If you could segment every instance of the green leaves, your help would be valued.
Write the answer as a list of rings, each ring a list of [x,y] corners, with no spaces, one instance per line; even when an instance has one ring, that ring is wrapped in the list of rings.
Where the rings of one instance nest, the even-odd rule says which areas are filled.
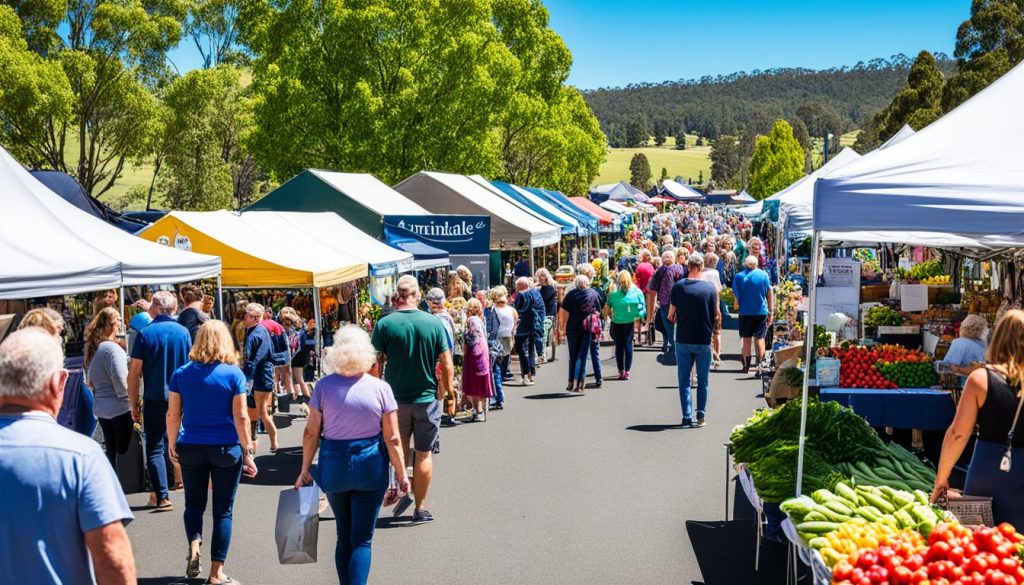
[[[644,153],[637,153],[633,155],[630,164],[630,184],[643,191],[649,189],[652,174],[648,159]]]
[[[803,176],[804,160],[804,152],[799,142],[793,135],[792,127],[784,120],[777,120],[767,136],[758,136],[749,167],[750,184],[747,191],[759,200],[785,188]]]

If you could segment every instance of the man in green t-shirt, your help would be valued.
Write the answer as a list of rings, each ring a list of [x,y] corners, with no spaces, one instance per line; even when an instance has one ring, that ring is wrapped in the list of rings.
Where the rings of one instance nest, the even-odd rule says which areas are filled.
[[[391,387],[398,406],[399,429],[404,448],[408,451],[411,440],[415,458],[412,486],[415,502],[413,523],[432,522],[433,516],[423,507],[432,477],[432,454],[438,442],[441,413],[441,400],[453,384],[454,367],[443,324],[434,316],[419,310],[420,296],[419,284],[415,276],[405,275],[398,279],[394,312],[381,319],[375,326],[372,337],[373,345],[385,358],[384,379]],[[413,501],[407,496],[395,506],[395,516],[401,515]],[[437,376],[440,362],[440,380]]]

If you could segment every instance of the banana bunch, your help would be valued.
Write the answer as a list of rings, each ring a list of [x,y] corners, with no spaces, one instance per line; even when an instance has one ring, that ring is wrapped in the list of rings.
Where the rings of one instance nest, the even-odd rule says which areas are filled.
[[[946,285],[951,283],[951,275],[938,275],[925,278],[920,281],[921,284],[930,285]]]

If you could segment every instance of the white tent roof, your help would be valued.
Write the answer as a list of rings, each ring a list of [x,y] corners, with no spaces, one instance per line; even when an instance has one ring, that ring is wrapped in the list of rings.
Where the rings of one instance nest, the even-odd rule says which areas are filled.
[[[620,215],[628,215],[637,213],[637,209],[628,207],[616,201],[608,200],[600,204],[601,207],[607,210]]]
[[[422,207],[370,174],[362,173],[346,173],[312,169],[308,171],[340,191],[361,205],[381,215],[427,215],[430,213]]]
[[[704,196],[698,191],[688,186],[677,182],[671,179],[665,179],[662,184],[662,193],[666,192],[672,197],[680,201],[697,201],[702,200]]]
[[[22,167],[5,149],[0,148],[0,188],[3,194],[3,209],[8,218],[0,235],[0,299],[10,299],[69,294],[130,285],[167,284],[200,279],[218,274],[221,268],[220,257],[195,254],[145,241],[129,234],[75,207],[47,188]]]
[[[579,235],[585,234],[589,232],[586,226],[581,225],[579,221],[566,213],[545,199],[526,189],[514,184],[507,184],[517,193],[524,198],[528,200],[550,215],[576,227],[576,233]],[[479,175],[473,175],[470,178],[482,186],[496,191],[508,200],[520,207],[523,207],[508,197],[483,177]],[[534,216],[539,216],[531,210],[526,209]],[[540,217],[544,221],[548,221],[546,218]]]
[[[1019,139],[1024,132],[1024,116],[1020,115],[1021,97],[1024,93],[1024,65],[1018,65],[1000,79],[953,111],[899,143],[850,165],[834,175],[817,182],[814,202],[814,229],[830,232],[877,231],[903,232],[900,241],[909,242],[907,232],[928,232],[953,235],[983,247],[1019,246],[1024,243],[1024,145]]]
[[[518,249],[545,246],[557,243],[560,238],[560,228],[536,217],[497,193],[495,187],[488,188],[463,175],[429,171],[421,171],[405,179],[393,188],[432,213],[466,215],[491,215],[491,249]]]
[[[769,198],[780,200],[779,219],[787,231],[797,232],[810,230],[812,223],[812,208],[815,183],[819,177],[826,176],[862,157],[858,153],[847,147],[821,167]]]

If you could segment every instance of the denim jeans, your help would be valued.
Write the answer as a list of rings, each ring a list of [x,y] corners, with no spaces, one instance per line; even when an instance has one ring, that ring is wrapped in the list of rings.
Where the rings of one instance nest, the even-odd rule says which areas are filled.
[[[580,382],[585,381],[587,360],[589,356],[591,343],[593,339],[593,335],[580,331],[567,330],[566,335],[569,357],[569,374],[568,379],[570,383],[579,381]]]
[[[325,492],[335,516],[337,535],[335,560],[340,585],[366,585],[371,563],[371,545],[376,522],[388,484],[388,459],[381,435],[370,438],[350,440],[322,440],[318,472],[315,476]]]
[[[491,373],[492,381],[495,393],[491,403],[495,405],[502,405],[504,401],[503,384],[503,377],[501,371],[498,357],[494,355],[491,356],[492,369]]]
[[[611,328],[611,335],[615,344],[615,350],[616,364],[619,372],[629,372],[631,368],[633,356],[634,327],[633,323],[623,324],[612,323]]]
[[[708,382],[712,356],[710,345],[690,344],[675,343],[680,401],[684,420],[692,420],[693,416],[690,391],[691,373],[695,363],[697,371],[697,404],[696,409],[698,418],[705,416],[708,396]]]
[[[158,499],[166,499],[168,495],[168,477],[166,430],[166,416],[168,408],[168,401],[144,399],[142,408],[147,468],[151,491],[157,494]]]
[[[662,353],[669,353],[675,343],[674,330],[674,324],[668,320],[669,306],[663,306],[659,307],[658,314],[664,328],[665,332],[663,339],[662,348]]]
[[[213,527],[211,551],[211,560],[225,562],[231,540],[233,504],[242,469],[242,449],[239,444],[227,445],[204,445],[177,443],[177,450],[185,495],[184,525],[188,541],[203,538],[203,516],[207,505],[208,487],[212,483],[212,507]]]
[[[590,347],[590,355],[596,382],[601,383],[603,378],[601,361],[599,353],[600,351],[600,338],[596,336],[591,336]]]
[[[534,331],[525,335],[517,335],[515,338],[515,347],[520,365],[521,376],[532,376],[536,375],[537,354],[537,345],[536,340],[537,336]]]

